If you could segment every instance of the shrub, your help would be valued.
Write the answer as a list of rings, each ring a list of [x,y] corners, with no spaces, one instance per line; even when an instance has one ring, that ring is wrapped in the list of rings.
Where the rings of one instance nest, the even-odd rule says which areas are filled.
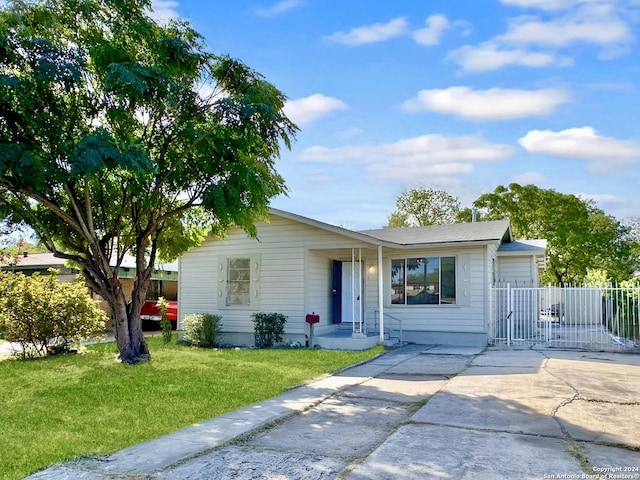
[[[172,334],[171,327],[171,322],[168,320],[167,315],[168,304],[164,297],[160,297],[157,301],[157,307],[161,316],[160,327],[161,327],[163,339],[165,344],[171,343]]]
[[[68,351],[72,344],[96,337],[103,333],[107,314],[99,308],[99,303],[91,298],[87,289],[83,282],[79,280],[73,283],[62,283],[57,280],[57,270],[50,270],[50,275],[40,275],[36,273],[31,276],[27,276],[21,273],[7,272],[0,273],[0,331],[6,340],[20,344],[23,357],[34,357],[50,352]]]
[[[252,315],[254,326],[254,330],[255,344],[257,348],[268,348],[273,346],[274,344],[282,342],[284,333],[284,329],[287,319],[286,315],[279,313],[270,313],[260,312]]]
[[[198,313],[187,315],[184,320],[185,330],[183,339],[192,345],[203,348],[211,348],[215,346],[222,327],[222,317],[218,315],[207,313]]]

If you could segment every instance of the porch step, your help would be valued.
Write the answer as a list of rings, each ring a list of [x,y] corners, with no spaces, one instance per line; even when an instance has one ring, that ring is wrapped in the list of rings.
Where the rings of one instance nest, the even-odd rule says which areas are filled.
[[[400,345],[405,342],[401,342],[399,337],[395,336],[389,336],[386,332],[385,334],[385,338],[382,344],[386,347],[393,347],[400,346]]]
[[[339,350],[350,350],[352,351],[365,350],[374,346],[377,345],[379,339],[375,336],[371,336],[359,338],[352,338],[350,329],[348,330],[343,330],[339,333],[337,332],[320,335],[314,338],[314,344],[324,349]]]

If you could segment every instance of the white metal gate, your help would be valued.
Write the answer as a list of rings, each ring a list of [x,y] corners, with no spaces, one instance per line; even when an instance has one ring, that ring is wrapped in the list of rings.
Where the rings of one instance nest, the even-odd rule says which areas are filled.
[[[520,345],[525,344],[542,344],[546,346],[594,350],[635,351],[640,353],[640,288],[616,287],[569,287],[513,288],[508,284],[490,287],[490,314],[489,337],[492,344]]]

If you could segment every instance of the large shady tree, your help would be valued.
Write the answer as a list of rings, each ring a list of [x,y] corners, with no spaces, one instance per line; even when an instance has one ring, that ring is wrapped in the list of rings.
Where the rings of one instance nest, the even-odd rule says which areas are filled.
[[[183,21],[160,25],[149,18],[150,0],[45,0],[34,2],[8,1],[0,12],[0,218],[8,217],[31,225],[42,242],[60,258],[71,260],[81,267],[87,282],[109,305],[120,356],[123,362],[134,363],[150,357],[141,329],[140,313],[157,259],[171,259],[200,242],[206,229],[221,232],[234,223],[255,236],[254,220],[267,214],[269,200],[287,189],[273,166],[282,145],[288,147],[297,129],[283,114],[284,96],[270,83],[239,61],[206,52],[202,38]],[[131,302],[126,300],[117,269],[127,253],[135,255],[137,270]]]
[[[583,199],[571,194],[565,194],[549,189],[541,189],[533,185],[521,185],[514,183],[507,186],[499,186],[491,193],[481,195],[474,203],[474,207],[482,209],[486,220],[509,218],[516,238],[544,238],[548,240],[548,262],[545,281],[563,285],[583,282],[589,270],[604,270],[612,280],[627,280],[638,266],[638,259],[633,255],[636,245],[629,235],[629,229],[597,207],[593,201]]]

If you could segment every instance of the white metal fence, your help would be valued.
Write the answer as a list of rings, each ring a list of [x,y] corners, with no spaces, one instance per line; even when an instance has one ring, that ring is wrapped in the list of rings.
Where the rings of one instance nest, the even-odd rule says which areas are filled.
[[[490,314],[489,337],[492,344],[518,345],[525,344],[542,344],[546,346],[576,348],[592,350],[633,351],[640,353],[640,288],[614,287],[566,287],[512,288],[509,284],[490,286]]]

